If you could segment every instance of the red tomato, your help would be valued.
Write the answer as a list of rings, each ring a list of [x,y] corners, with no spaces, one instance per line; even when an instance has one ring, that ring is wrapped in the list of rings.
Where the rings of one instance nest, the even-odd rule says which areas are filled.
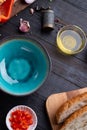
[[[13,129],[14,130],[27,130],[29,126],[33,124],[33,121],[31,113],[28,112],[30,111],[22,110],[17,110],[13,112],[12,112],[11,116],[9,120],[11,122],[11,126]]]

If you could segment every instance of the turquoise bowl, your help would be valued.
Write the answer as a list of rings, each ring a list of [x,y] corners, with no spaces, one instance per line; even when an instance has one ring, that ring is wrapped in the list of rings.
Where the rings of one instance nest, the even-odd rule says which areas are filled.
[[[17,96],[21,96],[30,94],[37,90],[44,82],[46,79],[49,73],[50,69],[50,59],[48,54],[46,50],[41,44],[34,40],[33,40],[30,38],[18,36],[14,36],[16,37],[12,37],[2,40],[0,46],[0,86],[3,91],[9,94]]]

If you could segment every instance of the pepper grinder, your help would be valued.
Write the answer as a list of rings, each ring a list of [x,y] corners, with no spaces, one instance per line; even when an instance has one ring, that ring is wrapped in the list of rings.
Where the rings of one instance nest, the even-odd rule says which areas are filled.
[[[43,9],[42,12],[42,29],[45,30],[49,31],[54,29],[54,11],[52,9],[48,8],[49,9]]]

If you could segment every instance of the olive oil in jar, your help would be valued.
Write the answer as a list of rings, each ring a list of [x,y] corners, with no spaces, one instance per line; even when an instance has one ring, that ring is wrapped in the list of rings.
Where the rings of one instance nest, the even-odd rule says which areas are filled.
[[[61,32],[59,36],[58,34],[57,40],[57,44],[60,50],[65,53],[68,54],[74,54],[75,52],[80,50],[82,46],[83,42],[82,44],[83,41],[81,36],[80,35],[80,34],[73,30],[65,30]]]

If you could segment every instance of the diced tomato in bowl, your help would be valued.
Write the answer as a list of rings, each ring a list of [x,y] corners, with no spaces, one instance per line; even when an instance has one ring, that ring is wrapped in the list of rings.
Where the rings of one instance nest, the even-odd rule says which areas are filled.
[[[37,125],[37,117],[34,111],[29,107],[23,105],[19,105],[11,109],[8,113],[6,117],[6,125],[9,130],[35,130],[35,129]]]

